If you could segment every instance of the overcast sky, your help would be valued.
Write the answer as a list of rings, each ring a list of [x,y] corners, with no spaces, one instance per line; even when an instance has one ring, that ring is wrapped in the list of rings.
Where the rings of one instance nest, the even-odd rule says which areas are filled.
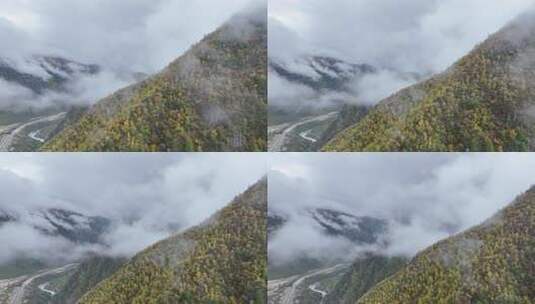
[[[289,216],[290,222],[270,243],[270,256],[284,258],[307,252],[321,256],[340,254],[340,246],[347,249],[348,243],[333,240],[322,235],[309,220],[304,219],[302,212],[306,208],[325,207],[348,212],[360,216],[372,216],[388,220],[392,226],[387,239],[392,243],[386,253],[410,255],[455,232],[459,232],[480,223],[490,217],[535,183],[535,176],[532,169],[535,165],[535,155],[527,154],[428,154],[424,153],[404,154],[389,153],[385,154],[277,154],[271,156],[271,170],[269,176],[269,210]],[[351,248],[357,251],[369,248]]]
[[[319,54],[330,55],[356,63],[370,64],[378,68],[386,68],[405,73],[416,73],[424,76],[443,71],[479,43],[533,5],[533,0],[410,0],[401,2],[397,0],[270,0],[269,13],[269,50],[271,58],[290,61],[301,55]],[[360,103],[375,103],[411,83],[395,75],[382,71],[381,75],[370,77],[365,84],[356,83],[355,88],[362,92]],[[281,84],[270,74],[270,79],[276,86],[270,88],[270,99],[275,101],[279,95],[289,103],[293,100],[287,98],[290,88]],[[303,88],[293,86],[295,91],[303,91]]]
[[[40,209],[53,208],[63,208],[93,216],[103,216],[113,220],[116,226],[105,238],[112,248],[105,249],[107,253],[126,255],[132,254],[169,235],[168,226],[177,224],[183,229],[198,224],[224,206],[267,173],[265,155],[256,153],[150,154],[6,154],[0,155],[0,183],[2,190],[0,209],[22,214]],[[27,227],[7,225],[0,229],[0,262],[21,252],[49,253],[59,254],[58,249],[63,243],[46,237]]]
[[[0,5],[0,34],[3,41],[9,41],[0,52],[18,51],[22,49],[33,53],[56,54],[64,55],[77,60],[111,67],[151,73],[159,70],[186,50],[205,35],[213,31],[233,15],[258,0],[228,0],[224,1],[198,0],[117,0],[113,1],[101,0],[4,0]],[[6,40],[6,36],[13,39]]]
[[[77,84],[77,103],[91,103],[134,81],[132,74],[139,72],[150,74],[157,72],[185,52],[189,47],[220,26],[233,15],[252,6],[265,5],[265,0],[228,0],[222,1],[202,0],[14,0],[2,0],[0,4],[0,40],[4,42],[0,51],[0,57],[16,64],[18,70],[35,73],[36,68],[26,61],[31,55],[45,55],[58,56],[84,63],[97,64],[104,70],[98,76],[85,79]],[[35,104],[49,105],[51,99],[57,99],[58,96],[41,96],[39,100],[32,99],[31,93],[21,87],[15,88],[0,80],[0,107],[15,96],[18,103],[25,101]]]

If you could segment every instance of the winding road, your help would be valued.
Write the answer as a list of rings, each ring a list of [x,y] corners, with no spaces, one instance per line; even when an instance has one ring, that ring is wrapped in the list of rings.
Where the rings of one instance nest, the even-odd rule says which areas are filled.
[[[305,131],[300,133],[299,136],[306,140],[310,141],[311,142],[316,143],[317,141],[317,139],[315,139],[309,136],[310,132],[311,134],[312,129]]]
[[[52,290],[45,288],[48,286],[49,282],[42,284],[37,287],[42,291],[51,295],[51,296],[55,296],[56,292]]]
[[[28,276],[22,276],[17,278],[5,280],[0,280],[0,295],[5,296],[6,293],[10,293],[8,296],[8,301],[3,303],[16,304],[24,304],[24,297],[27,293],[28,289],[36,279],[49,275],[61,274],[70,270],[73,268],[78,266],[78,264],[70,264],[62,267],[48,270],[41,271],[34,275]],[[42,286],[46,287],[46,284],[44,284],[39,286],[39,290],[40,289],[48,293],[53,291],[44,290]]]
[[[14,124],[6,126],[0,126],[0,152],[9,152],[14,140],[16,136],[20,133],[26,128],[35,124],[46,122],[51,122],[65,118],[66,112],[60,113],[44,117],[38,117],[24,123]],[[39,139],[34,139],[39,141]]]
[[[43,143],[47,140],[46,139],[39,137],[39,135],[41,130],[35,130],[37,131],[33,131],[28,134],[29,137],[34,140]]]
[[[303,125],[308,124],[314,122],[321,122],[335,117],[339,112],[332,112],[314,117],[305,118],[294,123],[286,123],[278,125],[270,126],[268,128],[268,150],[271,152],[283,152],[284,150],[290,134],[297,128]],[[299,135],[306,140],[315,142],[316,140],[307,136],[310,130],[303,132]]]
[[[341,264],[315,271],[299,276],[293,276],[288,278],[276,280],[268,281],[268,304],[294,304],[296,299],[299,295],[298,292],[306,280],[318,276],[333,273],[348,266],[345,264]],[[322,295],[322,302],[327,294],[327,292],[317,289],[315,284],[313,284],[308,286],[309,289]]]
[[[324,300],[328,293],[317,288],[317,284],[313,284],[308,287],[311,291],[312,291],[321,295],[322,299],[320,303],[321,304],[323,304]]]

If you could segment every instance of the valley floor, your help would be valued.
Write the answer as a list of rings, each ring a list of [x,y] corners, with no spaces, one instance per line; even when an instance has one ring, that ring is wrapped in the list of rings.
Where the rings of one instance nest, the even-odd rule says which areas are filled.
[[[271,152],[298,151],[309,150],[298,146],[313,146],[320,140],[322,133],[322,129],[330,122],[334,120],[339,113],[335,111],[315,116],[303,118],[294,122],[289,122],[271,126],[268,129],[268,150]]]
[[[339,264],[334,266],[329,267],[309,272],[305,274],[292,276],[287,278],[268,281],[268,304],[294,304],[298,303],[309,304],[322,304],[328,293],[328,289],[322,286],[321,282],[327,279],[331,278],[344,271],[348,268],[348,264]],[[306,293],[311,293],[311,297],[307,297]]]
[[[33,283],[38,279],[48,276],[61,274],[69,271],[78,266],[77,264],[71,264],[53,269],[44,270],[32,275],[28,275],[15,278],[12,279],[0,280],[0,304],[20,304],[25,303],[25,298],[33,287]],[[51,290],[46,289],[47,284],[43,283],[37,287],[42,291],[53,295]]]
[[[51,124],[58,122],[65,118],[66,112],[61,112],[53,115],[37,117],[26,121],[4,126],[0,126],[0,152],[8,152],[16,150],[14,147],[15,142],[19,140],[21,136],[25,139],[31,140],[41,144],[46,140],[43,130],[47,128]],[[34,127],[38,127],[34,131]]]

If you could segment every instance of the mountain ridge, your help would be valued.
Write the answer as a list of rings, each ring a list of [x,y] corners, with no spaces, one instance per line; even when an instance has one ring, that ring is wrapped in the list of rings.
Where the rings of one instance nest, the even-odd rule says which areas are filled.
[[[20,223],[28,225],[40,233],[53,237],[59,237],[77,244],[102,244],[102,237],[111,227],[111,220],[100,216],[89,216],[81,213],[58,208],[50,208],[48,209],[32,210],[25,213],[8,212],[0,209],[0,226],[7,223]]]
[[[265,303],[266,284],[266,247],[267,179],[262,179],[233,200],[228,206],[222,209],[203,223],[184,232],[157,243],[139,253],[115,274],[84,296],[78,303],[145,303],[150,300],[156,303],[205,303],[211,301],[217,303]]]
[[[51,151],[240,151],[265,151],[267,132],[266,108],[267,104],[267,25],[254,15],[238,15],[207,36],[170,64],[161,72],[141,82],[123,89],[102,100],[86,112],[79,121],[54,137],[43,149]],[[246,26],[241,32],[237,30],[236,25]]]
[[[532,71],[535,64],[534,54],[535,44],[535,25],[526,20],[535,13],[529,13],[512,22],[480,44],[446,71],[418,84],[404,89],[381,101],[364,119],[340,133],[323,148],[324,151],[530,151],[535,149],[534,119],[531,114],[535,95],[535,76]]]
[[[532,187],[488,220],[474,227],[432,245],[415,256],[405,268],[379,284],[356,303],[411,303],[416,302],[457,303],[532,303],[535,299],[535,293],[531,287],[535,282],[535,187]]]

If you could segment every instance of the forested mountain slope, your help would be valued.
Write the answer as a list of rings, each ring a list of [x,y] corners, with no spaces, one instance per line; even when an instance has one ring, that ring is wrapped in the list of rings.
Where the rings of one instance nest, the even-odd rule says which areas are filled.
[[[523,303],[527,304],[535,302],[535,234],[535,187],[533,187],[496,215],[482,224],[467,231],[442,241],[421,252],[403,269],[378,285],[357,302],[359,303],[467,303]]]
[[[327,151],[520,151],[535,150],[535,81],[535,12],[522,16],[489,38],[445,72],[426,81],[405,89],[382,101],[361,121],[342,132],[327,144],[323,149]]]
[[[146,80],[119,91],[101,101],[87,111],[78,121],[55,136],[43,149],[49,151],[265,151],[267,143],[267,30],[265,8],[237,15],[217,30],[210,34],[162,71]]]
[[[199,226],[160,242],[141,252],[109,279],[105,281],[87,294],[79,301],[83,304],[98,303],[254,303],[266,303],[266,283],[267,245],[266,239],[267,191],[267,179],[263,179],[245,192],[207,221]]]

